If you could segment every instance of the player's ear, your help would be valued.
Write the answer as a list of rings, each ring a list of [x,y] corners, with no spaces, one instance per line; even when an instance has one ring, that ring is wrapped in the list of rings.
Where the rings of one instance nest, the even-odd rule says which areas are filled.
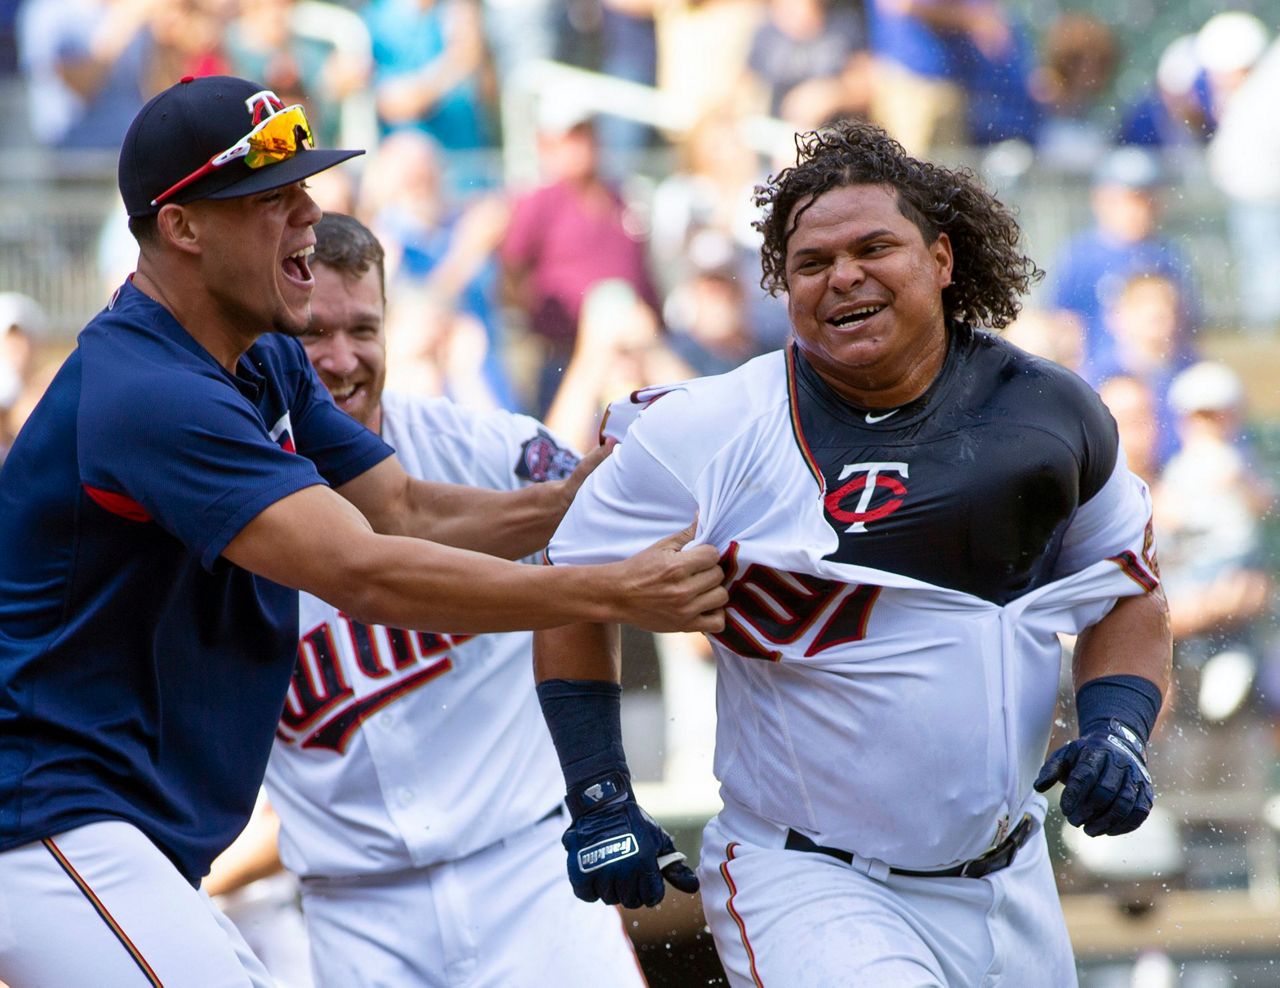
[[[938,285],[939,289],[949,286],[952,282],[953,254],[949,236],[945,233],[939,233],[938,237],[930,247],[930,253],[937,267],[939,279]]]
[[[168,246],[186,253],[200,253],[198,211],[192,207],[197,204],[185,205],[166,203],[160,210],[156,217],[157,231],[161,240]]]

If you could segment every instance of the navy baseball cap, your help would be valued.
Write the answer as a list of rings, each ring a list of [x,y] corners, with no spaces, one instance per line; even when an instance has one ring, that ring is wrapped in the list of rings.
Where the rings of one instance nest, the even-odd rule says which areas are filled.
[[[237,198],[289,185],[364,152],[360,150],[312,149],[310,131],[300,107],[286,107],[274,93],[249,80],[226,76],[187,77],[149,100],[130,125],[121,148],[117,181],[129,217],[155,214],[164,202],[186,203],[202,199]],[[264,128],[274,125],[279,135],[264,133]],[[258,139],[251,145],[248,139],[252,131]]]

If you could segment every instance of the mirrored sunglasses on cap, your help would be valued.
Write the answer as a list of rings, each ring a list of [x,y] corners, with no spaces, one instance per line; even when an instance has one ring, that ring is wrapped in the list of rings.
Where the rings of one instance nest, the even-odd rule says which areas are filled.
[[[302,105],[296,104],[273,111],[268,103],[268,114],[247,134],[233,145],[210,158],[208,162],[151,200],[151,206],[158,206],[177,193],[220,168],[242,158],[249,169],[257,169],[292,158],[300,150],[313,148],[314,139]],[[260,97],[275,95],[263,91],[245,102],[252,103]]]

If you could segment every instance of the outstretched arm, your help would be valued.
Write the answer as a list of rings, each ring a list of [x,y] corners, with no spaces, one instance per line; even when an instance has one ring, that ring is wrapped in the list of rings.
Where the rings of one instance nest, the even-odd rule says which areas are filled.
[[[520,559],[545,547],[586,476],[608,455],[608,447],[596,447],[584,456],[569,478],[530,485],[510,492],[418,480],[408,475],[393,456],[338,488],[338,493],[359,508],[374,530],[382,534],[409,536],[511,559]]]
[[[243,528],[222,553],[232,563],[275,582],[316,595],[364,622],[414,629],[473,633],[550,627],[582,621],[624,621],[652,630],[719,630],[723,625],[722,607],[726,599],[715,549],[707,545],[684,548],[693,536],[693,526],[621,562],[589,566],[527,566],[418,539],[377,534],[352,503],[320,484],[294,492],[269,506]]]
[[[566,779],[566,802],[574,820],[562,838],[568,854],[568,874],[576,896],[584,900],[635,907],[656,905],[665,896],[664,880],[688,894],[698,890],[698,881],[669,836],[635,801],[621,738],[618,629],[615,625],[583,624],[540,631],[535,636],[535,673],[539,698]]]

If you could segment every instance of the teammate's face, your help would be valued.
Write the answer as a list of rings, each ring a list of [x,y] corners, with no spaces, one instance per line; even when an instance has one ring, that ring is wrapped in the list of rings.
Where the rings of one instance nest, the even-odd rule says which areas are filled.
[[[378,271],[372,268],[359,278],[354,278],[317,263],[313,272],[316,285],[312,303],[311,325],[300,337],[310,360],[338,406],[358,421],[375,431],[380,430],[380,400],[386,373],[386,344],[384,328],[384,305]]]
[[[952,256],[950,243],[945,234],[928,245],[917,227],[898,210],[896,191],[881,185],[851,185],[826,191],[801,213],[787,244],[786,270],[789,314],[797,344],[821,376],[845,397],[867,408],[897,406],[922,394],[940,370],[947,346],[942,291],[951,280]]]
[[[321,218],[321,212],[301,182],[259,194],[223,200],[206,200],[194,203],[201,254],[201,275],[205,287],[229,325],[242,327],[252,336],[271,330],[296,335],[308,326],[314,282],[307,257],[297,255],[310,249],[316,240],[311,228]]]

